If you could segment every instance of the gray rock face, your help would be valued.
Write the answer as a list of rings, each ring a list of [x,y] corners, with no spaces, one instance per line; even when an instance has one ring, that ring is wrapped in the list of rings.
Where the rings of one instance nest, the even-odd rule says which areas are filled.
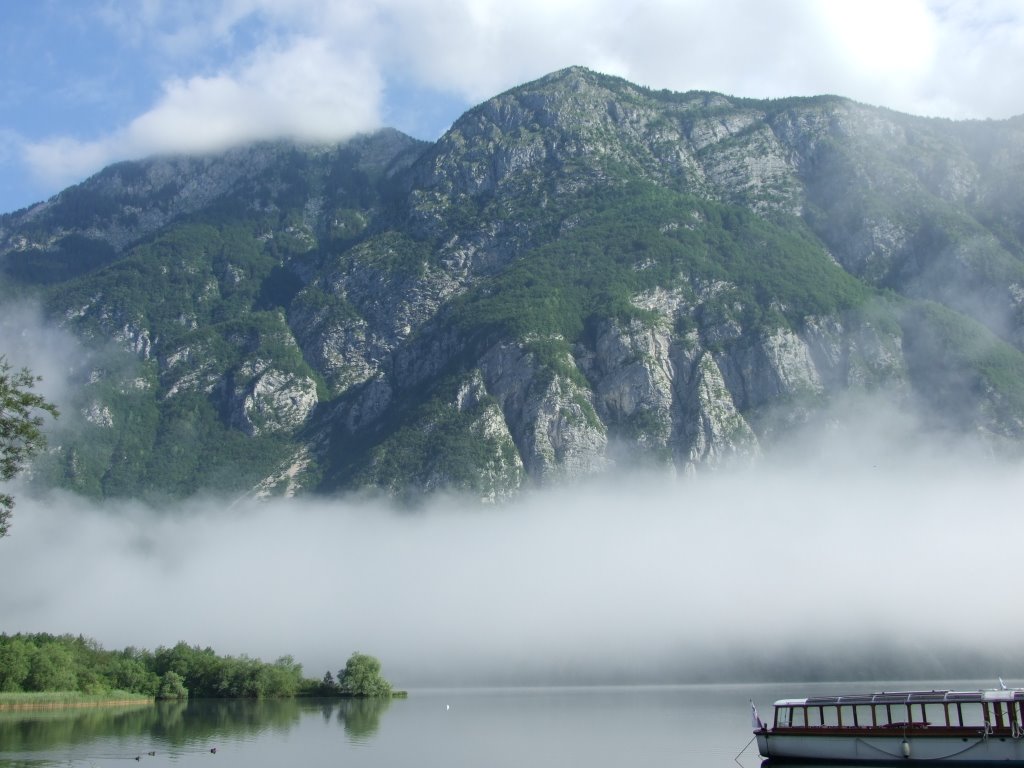
[[[342,421],[350,434],[356,434],[369,427],[384,415],[393,400],[393,389],[384,376],[377,376],[370,380],[360,389],[357,398],[347,407],[343,406],[336,411],[336,417]]]
[[[742,410],[756,409],[783,398],[815,397],[821,394],[823,390],[817,369],[812,361],[809,349],[803,340],[790,331],[780,329],[772,335],[726,355],[720,355],[719,366],[727,386],[734,395],[737,405]]]
[[[849,323],[845,326],[838,317],[824,318],[808,318],[802,335],[825,391],[832,393],[848,390],[865,391],[882,388],[897,392],[903,390],[909,395],[909,384],[906,379],[906,365],[903,357],[901,337],[895,332],[885,333],[869,321]]]
[[[674,422],[678,421],[674,387],[675,366],[671,358],[672,337],[664,323],[651,327],[635,321],[626,329],[610,323],[598,333],[590,375],[596,383],[594,390],[598,414],[607,425],[615,425],[616,438],[630,446],[627,451],[635,452],[637,447],[646,461],[663,462],[671,460],[670,441]]]
[[[489,351],[480,361],[480,368],[489,393],[497,400],[528,475],[541,483],[567,478],[571,479],[603,470],[607,464],[604,454],[607,443],[607,435],[594,410],[589,391],[572,380],[538,365],[535,355],[520,344],[500,344]],[[570,358],[563,362],[575,369],[575,362]]]
[[[685,395],[681,410],[688,416],[679,423],[676,432],[676,460],[688,473],[700,468],[716,468],[736,460],[755,458],[760,454],[760,447],[754,431],[737,409],[733,397],[713,356],[705,351],[692,361],[689,374],[682,382]]]
[[[267,367],[256,375],[248,385],[234,393],[235,409],[232,418],[233,423],[244,432],[252,436],[269,433],[290,431],[303,424],[318,402],[315,382],[308,377],[302,378]]]
[[[381,365],[387,354],[387,346],[373,336],[365,321],[356,317],[346,321],[336,319],[325,313],[318,315],[294,316],[292,320],[307,356],[329,383],[334,392],[343,393],[353,386],[366,382],[381,370]]]
[[[521,487],[526,477],[523,463],[499,405],[491,401],[480,371],[475,369],[468,380],[464,382],[457,393],[454,405],[460,412],[482,411],[467,428],[467,433],[483,444],[491,447],[488,458],[478,469],[478,485],[481,501],[492,503],[506,499]],[[449,478],[434,478],[434,487],[443,488],[453,486]]]
[[[109,428],[113,426],[114,422],[112,414],[108,407],[98,402],[93,402],[87,408],[83,409],[82,415],[86,422],[95,426],[105,428]]]

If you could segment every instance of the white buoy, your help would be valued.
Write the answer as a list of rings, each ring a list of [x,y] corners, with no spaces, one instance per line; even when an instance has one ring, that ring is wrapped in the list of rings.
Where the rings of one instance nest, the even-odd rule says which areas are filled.
[[[909,758],[911,754],[911,748],[909,743],[905,738],[902,742],[902,753],[905,758]]]

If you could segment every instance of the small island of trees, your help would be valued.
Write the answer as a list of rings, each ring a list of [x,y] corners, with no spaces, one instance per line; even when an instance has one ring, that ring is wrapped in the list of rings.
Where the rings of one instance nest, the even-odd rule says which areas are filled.
[[[381,676],[381,662],[368,654],[353,653],[336,679],[329,672],[320,680],[303,678],[301,665],[288,655],[270,663],[246,656],[221,656],[213,650],[180,642],[172,647],[160,647],[151,652],[130,647],[120,651],[106,651],[96,641],[81,636],[40,634],[0,634],[0,702],[18,704],[19,694],[62,694],[53,701],[67,701],[72,693],[95,699],[119,699],[127,697],[158,699],[212,698],[279,698],[300,696],[389,697],[403,694],[394,692],[390,683]]]
[[[393,697],[392,685],[381,676],[381,662],[371,655],[355,652],[348,660],[344,669],[339,671],[337,682],[328,670],[321,682],[320,690],[323,695],[339,695],[353,697]]]

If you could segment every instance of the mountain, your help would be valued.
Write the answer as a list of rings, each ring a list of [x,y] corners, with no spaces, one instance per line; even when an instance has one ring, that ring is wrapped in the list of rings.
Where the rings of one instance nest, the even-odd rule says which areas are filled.
[[[0,262],[5,300],[35,295],[49,318],[83,340],[91,352],[77,370],[79,400],[66,412],[49,454],[34,467],[35,479],[96,496],[182,495],[208,488],[265,494],[376,488],[408,499],[434,489],[464,490],[494,500],[524,488],[635,465],[696,472],[771,451],[775,442],[849,393],[869,393],[914,411],[937,430],[982,436],[998,450],[1018,451],[1024,441],[1024,120],[962,122],[914,117],[832,96],[770,100],[656,91],[574,66],[509,91],[468,111],[434,144],[385,130],[330,147],[268,142],[204,157],[169,157],[117,164],[42,204],[0,217]]]

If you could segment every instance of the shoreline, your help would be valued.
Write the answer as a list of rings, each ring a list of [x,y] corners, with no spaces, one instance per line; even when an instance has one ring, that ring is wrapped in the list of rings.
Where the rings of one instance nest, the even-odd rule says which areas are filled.
[[[0,713],[18,711],[45,711],[63,709],[141,706],[153,705],[157,703],[157,699],[151,697],[145,698],[125,698],[102,698],[82,700],[68,699],[49,699],[14,701],[0,701]],[[385,697],[367,697],[355,695],[309,696],[284,697],[298,701],[316,699],[343,701],[362,700],[381,698],[387,700],[408,698],[408,691],[393,691],[391,696]]]
[[[86,708],[140,706],[154,705],[156,699],[150,698],[115,698],[113,699],[79,700],[63,700],[24,701],[18,702],[14,701],[0,702],[0,712]]]

